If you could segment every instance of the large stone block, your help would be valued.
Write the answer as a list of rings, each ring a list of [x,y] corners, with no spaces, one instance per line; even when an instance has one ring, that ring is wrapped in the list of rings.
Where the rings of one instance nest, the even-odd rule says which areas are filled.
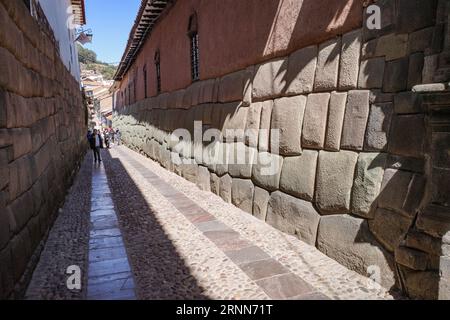
[[[434,25],[436,20],[437,0],[429,0],[425,1],[417,0],[399,0],[397,9],[400,14],[397,15],[397,23],[398,33],[408,33]]]
[[[253,183],[249,180],[239,179],[233,179],[232,184],[232,189],[231,193],[232,197],[232,204],[244,211],[248,212],[248,213],[252,214],[253,206],[253,201],[254,187]]]
[[[339,90],[346,90],[355,89],[357,85],[358,80],[359,68],[362,40],[362,30],[359,29],[348,33],[342,36],[342,47],[339,74]]]
[[[14,237],[11,242],[11,249],[14,272],[14,278],[16,282],[18,281],[23,274],[27,266],[29,259],[31,256],[32,252],[31,252],[29,231],[26,227],[22,232]]]
[[[252,103],[249,109],[247,117],[246,130],[245,143],[249,146],[254,148],[258,148],[258,141],[259,133],[261,122],[261,115],[263,106],[263,102]]]
[[[266,221],[268,207],[269,199],[270,201],[270,196],[269,192],[264,189],[257,187],[256,186],[254,191],[253,208],[253,215],[257,218],[263,221]]]
[[[431,185],[431,200],[433,203],[445,206],[450,207],[450,170],[442,168],[433,168],[432,173],[433,177]],[[446,152],[449,152],[448,148]]]
[[[8,149],[4,148],[5,149],[0,149],[0,190],[1,190],[9,184],[9,172],[8,167],[9,159],[9,154]]]
[[[416,225],[417,229],[426,233],[432,236],[439,238],[445,236],[450,229],[450,209],[447,207],[432,204],[424,208],[418,215]]]
[[[370,151],[386,151],[388,146],[389,136],[391,125],[392,116],[394,111],[393,103],[385,103],[383,104],[373,104],[370,109],[370,113],[367,128],[365,142],[365,150]]]
[[[409,61],[408,57],[403,58],[387,62],[384,75],[383,86],[383,92],[398,92],[403,91],[407,89],[408,76],[409,66]]]
[[[408,247],[423,251],[436,256],[441,256],[441,254],[445,254],[441,248],[442,243],[441,239],[431,236],[421,232],[410,230],[407,235],[405,244]]]
[[[252,175],[252,167],[256,160],[257,153],[256,149],[247,146],[243,143],[235,143],[230,145],[229,144],[228,170],[229,174],[233,177],[240,178],[246,178],[250,179]]]
[[[312,92],[313,90],[317,61],[318,50],[317,46],[310,46],[297,51],[290,55],[289,59],[287,75],[287,84],[288,86],[286,92],[289,95],[297,95]]]
[[[339,151],[340,149],[342,133],[344,119],[347,100],[347,93],[332,92],[331,94],[329,106],[328,117],[328,121],[325,140],[324,148],[329,151]]]
[[[285,91],[286,83],[286,76],[288,65],[288,59],[284,58],[280,59],[276,59],[262,64],[256,67],[254,80],[253,81],[253,85],[252,96],[255,101],[259,101],[279,96]]]
[[[272,139],[271,146],[271,152],[277,151],[279,154],[287,156],[301,154],[302,149],[301,146],[301,140],[303,120],[304,113],[305,111],[306,97],[302,96],[295,96],[297,97],[282,98],[275,100],[272,114],[271,129],[279,131],[279,141],[275,141],[278,139]],[[274,137],[273,132],[271,133],[272,138]],[[279,147],[279,152],[277,149],[277,143]]]
[[[352,204],[351,209],[352,213],[365,218],[372,218],[376,204],[377,197],[379,196],[382,184],[384,174],[384,170],[388,155],[379,153],[361,153],[359,156],[356,171],[352,194]]]
[[[301,240],[310,245],[315,245],[316,241],[318,225],[320,220],[320,216],[311,203],[293,197],[280,192],[276,192],[271,195],[268,208],[267,219],[267,223],[282,231],[296,236]]]
[[[379,242],[383,244],[385,248],[391,252],[394,252],[399,246],[404,239],[412,223],[412,219],[403,216],[395,212],[388,210],[378,208],[374,215],[374,219],[369,220],[369,227],[371,232],[372,232]]]
[[[13,142],[14,155],[14,159],[17,159],[24,155],[30,153],[32,149],[32,145],[31,130],[26,128],[22,128],[18,129],[14,129],[10,130],[11,135]]]
[[[394,102],[395,112],[398,114],[409,114],[420,113],[424,111],[423,108],[421,96],[414,92],[408,91],[406,92],[402,92],[394,96]]]
[[[0,284],[1,282],[0,291],[0,299],[7,299],[10,294],[14,288],[14,271],[12,263],[11,247],[7,247],[0,251]]]
[[[380,195],[378,198],[378,205],[382,208],[390,209],[396,211],[401,212],[407,215],[415,213],[405,212],[405,203],[407,199],[410,184],[413,178],[413,174],[409,172],[392,169],[386,169],[384,175]]]
[[[7,196],[6,192],[0,192],[0,249],[4,248],[10,239],[10,227],[9,216],[7,212],[6,206]]]
[[[217,195],[220,195],[220,179],[215,173],[211,173],[210,177],[211,179],[210,184],[211,192]]]
[[[4,128],[7,127],[7,111],[6,102],[7,104],[6,97],[6,93],[4,89],[2,88],[0,88],[0,128]]]
[[[302,139],[302,148],[323,149],[325,141],[326,128],[328,117],[328,110],[330,97],[330,93],[319,93],[317,94],[310,94],[307,100],[303,122]]]
[[[397,155],[408,156],[418,158],[423,157],[424,146],[426,138],[425,119],[423,115],[400,115],[394,117],[390,137],[389,152]]]
[[[374,238],[369,230],[366,220],[353,217],[346,215],[338,215],[336,216],[326,216],[321,218],[318,233],[317,246],[319,250],[348,268],[357,272],[365,276],[370,276],[370,272],[369,267],[374,266],[380,268],[381,285],[389,289],[395,285],[395,269],[393,256],[380,246]]]
[[[260,130],[258,140],[258,146],[260,152],[270,152],[270,136],[271,122],[273,107],[273,103],[272,99],[267,101],[263,102],[261,114],[261,119]]]
[[[341,147],[342,149],[357,150],[362,150],[363,148],[364,140],[369,113],[369,99],[370,95],[369,91],[350,91],[348,95],[342,136]]]
[[[442,283],[442,279],[440,279],[438,272],[430,271],[412,271],[408,269],[408,270],[404,272],[405,284],[406,290],[409,297],[413,299],[424,300],[435,300],[439,298],[439,284]]]
[[[200,166],[199,165],[198,174],[197,185],[199,188],[200,189],[204,191],[211,191],[210,178],[211,180],[209,171],[206,167]]]
[[[247,120],[247,116],[249,108],[236,103],[232,103],[225,106],[225,111],[222,115],[224,118],[223,132],[225,141],[230,142],[245,142],[245,128]]]
[[[252,174],[252,179],[255,183],[257,185],[265,189],[270,191],[274,191],[278,189],[280,180],[283,161],[283,159],[281,156],[263,152],[265,153],[258,153],[256,163],[253,167]]]
[[[410,55],[409,61],[408,80],[407,86],[408,90],[411,90],[414,86],[422,84],[422,76],[424,65],[424,54],[421,52],[420,52]]]
[[[219,194],[220,196],[225,202],[230,203],[231,203],[232,199],[232,178],[228,175],[226,175],[220,178]]]
[[[301,156],[297,157],[289,157],[284,159],[280,183],[280,188],[283,192],[308,201],[312,201],[314,197],[314,191],[316,174],[317,164],[318,152],[314,151],[305,150]]]
[[[341,38],[335,38],[324,43],[320,45],[316,72],[314,89],[317,91],[329,91],[337,89],[339,65],[341,49]]]
[[[413,270],[422,271],[426,270],[428,263],[428,255],[421,251],[414,249],[409,248],[402,246],[395,249],[395,256],[396,262]]]
[[[244,89],[245,79],[247,74],[245,70],[232,73],[225,76],[220,80],[219,95],[219,102],[226,103],[224,102],[238,101],[242,101],[244,96]]]
[[[353,178],[358,157],[358,154],[354,152],[344,151],[337,153],[321,151],[319,155],[318,170],[316,188],[316,203],[319,210],[322,214],[330,214],[349,213],[350,209],[351,191],[353,183]]]
[[[358,88],[367,89],[382,88],[383,84],[384,72],[385,64],[385,60],[382,56],[381,58],[375,58],[362,61],[359,76],[358,84]]]

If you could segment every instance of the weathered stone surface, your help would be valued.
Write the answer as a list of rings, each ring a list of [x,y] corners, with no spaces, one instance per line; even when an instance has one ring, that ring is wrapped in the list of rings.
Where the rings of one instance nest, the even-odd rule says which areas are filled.
[[[249,108],[247,117],[246,130],[245,143],[249,146],[254,148],[258,148],[258,141],[259,133],[261,122],[261,115],[263,106],[263,102],[258,102],[252,104]]]
[[[232,179],[232,189],[231,193],[232,197],[232,204],[244,211],[248,212],[248,213],[252,214],[253,208],[253,201],[254,187],[253,183],[249,180],[239,179]]]
[[[233,177],[240,178],[251,178],[252,174],[252,167],[256,160],[257,151],[253,148],[247,146],[243,143],[236,143],[229,145],[228,170],[229,174]]]
[[[437,54],[433,54],[435,55],[427,56],[424,58],[424,62],[422,76],[422,82],[425,84],[432,83],[436,82],[434,80],[434,76],[439,65],[439,55]]]
[[[211,191],[211,189],[210,180],[211,180],[209,171],[206,167],[200,166],[199,167],[198,172],[197,185],[199,188],[200,189],[204,191]]]
[[[408,156],[418,158],[422,157],[423,153],[426,135],[425,123],[425,119],[423,115],[400,115],[394,117],[390,137],[389,152],[397,155]]]
[[[387,250],[393,253],[396,249],[404,239],[406,234],[411,226],[412,220],[392,211],[378,208],[374,215],[374,219],[369,220],[369,227],[371,232],[372,232],[379,242],[383,244]]]
[[[256,67],[254,80],[253,81],[253,85],[252,96],[255,101],[259,101],[278,96],[285,90],[286,84],[285,82],[288,64],[288,59],[276,59],[271,61],[267,62]]]
[[[405,274],[405,284],[407,288],[407,292],[409,296],[413,299],[426,300],[435,300],[438,298],[440,278],[437,272],[430,271],[422,272],[412,271],[408,270]]]
[[[385,59],[381,57],[382,58],[376,58],[365,60],[361,62],[361,67],[359,73],[358,88],[363,89],[367,89],[382,88],[383,84],[384,73],[385,63]]]
[[[363,148],[364,140],[369,112],[369,91],[350,91],[348,95],[342,136],[341,147],[342,149],[357,150],[362,150]]]
[[[179,167],[181,167],[182,173],[182,177],[191,182],[195,184],[197,183],[198,175],[198,165],[194,164],[183,164]]]
[[[410,230],[407,235],[405,244],[408,247],[412,248],[429,253],[434,255],[439,256],[444,253],[441,249],[441,239],[433,237],[424,233]]]
[[[289,157],[284,159],[280,183],[280,188],[283,192],[308,201],[312,201],[314,197],[314,192],[316,172],[317,164],[318,152],[314,151],[305,150],[301,156],[297,157]]]
[[[409,33],[432,25],[435,23],[436,19],[437,0],[430,0],[426,1],[416,0],[399,0],[397,9],[401,14],[397,14],[397,33]]]
[[[5,192],[0,192],[0,249],[4,248],[8,242],[10,238],[10,226],[9,217],[6,210],[6,204],[7,196]]]
[[[316,211],[310,202],[308,202],[292,197],[281,192],[276,192],[271,195],[268,208],[267,219],[267,223],[282,231],[296,236],[301,240],[311,245],[315,245],[317,234],[317,230],[320,219],[320,215]]]
[[[226,175],[220,178],[219,196],[226,202],[229,203],[231,203],[232,197],[231,193],[232,183],[232,178],[228,175]]]
[[[0,190],[1,190],[9,184],[9,180],[8,161],[9,163],[8,155],[8,151],[5,147],[4,149],[0,149]]]
[[[306,97],[302,96],[295,96],[297,97],[282,98],[275,100],[272,115],[271,126],[271,130],[277,130],[279,133],[279,141],[275,141],[278,139],[272,139],[271,144],[271,152],[274,153],[277,148],[277,143],[279,147],[279,154],[286,156],[301,154],[302,149],[301,146],[301,141],[303,118],[305,111]],[[271,133],[272,138],[275,136]]]
[[[413,174],[409,172],[391,169],[386,169],[384,175],[380,195],[378,198],[378,205],[382,208],[389,209],[401,212],[407,214],[414,214],[405,212],[404,207],[408,194],[410,184],[413,178]]]
[[[225,116],[224,121],[223,129],[224,137],[225,141],[230,142],[234,142],[236,141],[241,142],[245,142],[245,128],[247,120],[247,116],[249,108],[235,103],[231,103],[226,105],[226,112],[222,115]]]
[[[360,29],[348,33],[342,36],[342,48],[340,60],[339,79],[339,90],[346,90],[355,89],[357,85],[358,80],[359,68],[360,56],[361,52],[362,34],[362,30]]]
[[[415,85],[418,85],[422,83],[422,76],[424,64],[424,55],[422,52],[418,52],[411,55],[410,56],[409,61],[408,80],[407,87],[410,91]]]
[[[442,237],[447,234],[448,230],[450,230],[450,208],[436,205],[429,205],[421,211],[418,216],[416,224],[416,227],[420,230],[428,234],[438,238]]]
[[[423,53],[428,47],[429,49],[432,45],[433,35],[434,31],[434,27],[430,27],[428,28],[422,29],[412,33],[409,36],[409,53],[414,53],[422,51]]]
[[[263,102],[261,114],[261,119],[260,130],[258,139],[259,141],[258,146],[260,152],[270,152],[270,134],[271,122],[273,106],[273,100],[269,100],[264,102]]]
[[[351,191],[353,183],[353,178],[358,157],[358,154],[354,152],[344,151],[337,153],[322,151],[319,154],[318,170],[316,186],[316,203],[321,214],[330,214],[349,213],[350,209]]]
[[[386,167],[387,168],[398,170],[410,171],[419,173],[423,173],[424,171],[425,162],[424,159],[411,158],[392,155],[389,155],[387,160]]]
[[[25,270],[29,259],[31,257],[30,238],[28,228],[24,228],[22,232],[14,237],[11,241],[11,249],[14,272],[14,280],[17,282]]]
[[[328,120],[328,109],[330,97],[330,93],[321,93],[317,94],[310,94],[307,100],[303,122],[302,139],[302,148],[323,149],[325,140],[327,120]]]
[[[421,251],[409,248],[403,246],[399,246],[395,251],[395,256],[396,262],[413,270],[422,271],[426,270],[428,262],[428,258],[427,254]]]
[[[265,189],[270,191],[274,191],[278,189],[280,180],[283,161],[283,158],[278,155],[267,153],[258,153],[256,163],[253,167],[252,175],[252,179],[255,183],[257,185]]]
[[[217,195],[220,195],[220,179],[215,173],[211,173],[210,178],[211,178],[210,185],[212,194],[213,193]]]
[[[406,56],[408,51],[408,34],[402,34],[390,33],[392,34],[384,35],[377,39],[372,40],[364,44],[363,47],[362,54],[364,59],[372,58],[377,57],[385,57],[386,61],[391,61],[397,59],[402,58]]]
[[[365,218],[373,218],[373,215],[376,204],[376,200],[380,193],[384,174],[385,165],[387,158],[387,154],[375,153],[361,153],[358,158],[354,183],[352,193],[352,204],[351,209],[352,213]]]
[[[7,299],[9,294],[11,293],[14,287],[13,271],[11,251],[11,247],[7,247],[0,251],[0,282],[2,285],[0,288],[0,299]]]
[[[372,151],[386,151],[388,146],[389,136],[391,125],[392,116],[394,112],[394,108],[392,103],[387,103],[381,104],[373,104],[370,108],[370,113],[367,128],[365,142],[365,150]]]
[[[332,92],[331,94],[329,106],[328,117],[328,122],[327,126],[325,142],[324,146],[325,150],[332,151],[339,151],[340,149],[342,133],[344,119],[347,100],[347,93]]]
[[[317,91],[324,91],[333,90],[337,89],[339,65],[341,49],[341,38],[335,38],[324,43],[320,45],[317,65],[314,89]]]
[[[244,96],[244,82],[246,75],[245,69],[237,72],[232,73],[225,76],[220,80],[219,95],[219,102],[226,103],[224,102],[238,101],[242,101]]]
[[[406,90],[407,86],[409,65],[409,60],[407,57],[387,62],[384,75],[383,86],[383,92],[398,92]]]
[[[432,171],[433,176],[431,186],[431,201],[436,204],[442,205],[450,208],[450,170],[441,168],[433,168]],[[448,148],[446,152],[449,152]]]
[[[286,76],[288,80],[286,93],[289,95],[297,95],[312,92],[313,88],[317,62],[318,49],[317,46],[309,46],[311,47],[304,48],[295,52],[289,56],[288,70]]]
[[[380,267],[381,285],[388,289],[395,285],[395,269],[392,255],[382,248],[373,237],[369,230],[366,220],[353,217],[346,215],[338,215],[336,216],[326,216],[321,218],[318,233],[317,246],[319,250],[342,264],[348,268],[368,277],[369,275],[368,266],[375,266]]]
[[[421,96],[419,94],[410,91],[402,92],[394,96],[394,100],[395,112],[398,114],[409,114],[420,113],[423,111],[422,102]]]
[[[269,192],[264,189],[257,187],[256,186],[254,191],[253,208],[253,215],[257,218],[263,221],[265,221],[267,216],[268,204],[270,199],[270,195]]]

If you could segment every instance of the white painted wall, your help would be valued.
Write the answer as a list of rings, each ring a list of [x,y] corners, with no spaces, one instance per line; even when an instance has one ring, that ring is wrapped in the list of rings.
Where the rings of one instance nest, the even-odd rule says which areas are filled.
[[[75,41],[76,34],[76,30],[70,30],[67,23],[70,16],[68,9],[70,5],[70,0],[38,0],[46,16],[48,21],[52,28],[56,39],[59,43],[61,58],[66,67],[80,83],[80,67],[78,59],[78,54]]]

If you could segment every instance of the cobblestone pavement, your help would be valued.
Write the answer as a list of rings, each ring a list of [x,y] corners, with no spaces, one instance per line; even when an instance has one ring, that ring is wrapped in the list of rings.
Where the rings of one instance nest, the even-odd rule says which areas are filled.
[[[36,300],[65,300],[86,299],[86,289],[83,285],[80,290],[67,290],[67,282],[69,275],[66,273],[69,266],[77,266],[80,268],[82,277],[81,282],[86,284],[86,278],[88,267],[89,223],[89,213],[91,205],[91,193],[92,157],[90,153],[85,157],[79,172],[61,210],[50,232],[38,264],[34,272],[26,293],[25,299]]]
[[[103,152],[104,167],[109,184],[108,188],[101,166],[97,174],[102,174],[97,185],[94,177],[93,199],[105,198],[97,204],[105,210],[100,210],[93,205],[91,212],[91,249],[89,270],[94,262],[107,270],[108,260],[120,260],[117,272],[102,280],[100,286],[92,282],[93,277],[90,273],[89,288],[96,288],[90,298],[134,298],[129,296],[114,295],[118,286],[126,292],[136,294],[137,299],[250,299],[260,300],[273,299],[392,299],[384,289],[360,275],[347,269],[310,246],[291,236],[284,234],[208,192],[201,191],[193,184],[166,170],[151,160],[122,146]],[[55,283],[52,279],[59,270],[48,269],[48,258],[53,257],[57,265],[64,265],[62,256],[71,255],[61,246],[55,246],[50,243],[50,250],[46,249],[28,292],[35,292],[41,284],[43,291],[50,290]],[[113,242],[120,238],[119,248],[109,251],[107,246],[96,252],[94,246],[96,236],[113,238]],[[94,230],[97,215],[104,216],[98,223],[105,225],[98,230]],[[91,190],[73,188],[73,192],[85,194]],[[89,243],[84,242],[79,250],[88,250]],[[82,170],[80,175],[84,181],[87,174]],[[52,275],[41,276],[48,270],[52,271]],[[88,218],[90,206],[83,211]],[[46,298],[57,297],[40,292]],[[54,228],[57,234],[60,228],[57,223]],[[74,210],[70,210],[74,216],[80,215]],[[34,278],[45,278],[37,283]],[[114,276],[125,273],[126,277]],[[121,271],[121,266],[129,268]],[[80,196],[70,195],[74,199]],[[88,281],[86,276],[83,285]]]

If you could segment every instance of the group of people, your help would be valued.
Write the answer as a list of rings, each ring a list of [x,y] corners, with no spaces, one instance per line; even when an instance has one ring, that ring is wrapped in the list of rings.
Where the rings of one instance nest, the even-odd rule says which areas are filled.
[[[119,129],[115,130],[115,131],[111,128],[107,128],[102,131],[95,129],[92,131],[88,129],[87,137],[90,147],[93,150],[95,162],[99,163],[102,161],[101,157],[100,150],[105,148],[109,149],[111,145],[111,141],[118,144],[119,146],[121,142],[121,133]]]

